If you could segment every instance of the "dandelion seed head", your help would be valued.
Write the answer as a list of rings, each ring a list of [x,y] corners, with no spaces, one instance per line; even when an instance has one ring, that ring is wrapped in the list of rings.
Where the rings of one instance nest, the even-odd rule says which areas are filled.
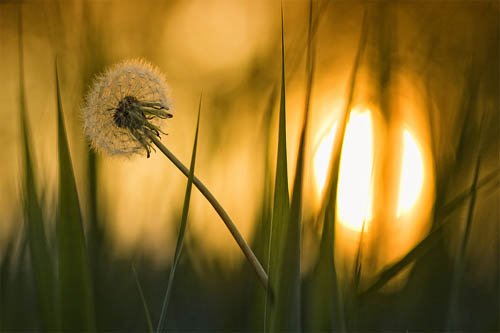
[[[85,133],[94,149],[112,155],[129,155],[146,153],[148,157],[152,148],[149,136],[154,135],[158,136],[162,133],[161,126],[162,120],[173,116],[169,111],[171,106],[168,87],[163,76],[155,67],[141,59],[126,60],[113,66],[96,78],[86,98],[83,114]]]

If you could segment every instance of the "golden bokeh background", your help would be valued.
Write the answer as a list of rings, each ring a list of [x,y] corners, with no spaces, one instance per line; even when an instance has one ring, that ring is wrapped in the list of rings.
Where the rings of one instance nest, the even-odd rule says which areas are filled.
[[[54,66],[56,55],[61,75],[63,105],[82,207],[88,207],[87,143],[83,135],[80,108],[93,76],[115,62],[140,56],[154,64],[164,73],[172,90],[174,119],[167,121],[164,142],[186,165],[190,159],[199,95],[203,92],[200,138],[196,172],[227,210],[246,239],[252,240],[264,196],[266,174],[274,173],[277,133],[276,104],[271,102],[280,81],[280,2],[261,0],[178,1],[27,1],[22,5],[27,103],[39,193],[49,215],[54,213],[58,175]],[[413,248],[430,231],[437,166],[452,159],[461,96],[469,66],[482,73],[481,104],[497,111],[486,124],[487,140],[492,142],[484,152],[484,169],[493,170],[498,166],[498,80],[498,5],[484,3],[455,5],[444,2],[400,2],[389,9],[396,28],[391,32],[396,56],[390,90],[392,98],[391,115],[380,108],[372,65],[380,59],[375,32],[369,35],[349,123],[344,138],[337,206],[336,257],[341,271],[348,278],[358,248],[360,235],[364,233],[363,254],[366,279]],[[169,264],[173,253],[186,179],[158,152],[150,157],[117,158],[98,156],[98,210],[110,236],[114,255],[129,256],[140,253],[151,258],[160,268]],[[344,107],[349,75],[355,58],[364,13],[370,2],[334,2],[321,7],[317,39],[317,55],[306,163],[304,205],[304,272],[314,260],[320,231],[314,220],[319,214],[337,122]],[[18,4],[0,2],[0,150],[3,157],[0,166],[0,250],[18,229],[22,219],[20,207],[21,152],[18,107],[19,82],[18,59]],[[284,2],[289,182],[292,186],[305,94],[305,55],[308,1]],[[222,261],[225,268],[237,267],[243,258],[222,222],[198,192],[194,191],[189,220],[188,249],[199,254],[202,262]],[[478,213],[485,240],[470,247],[477,274],[491,280],[490,265],[496,254],[489,248],[498,241],[498,207],[494,212]],[[432,142],[431,115],[439,118],[439,140]],[[433,96],[430,101],[424,88],[426,77],[432,77]],[[463,182],[452,185],[457,194],[471,182],[464,175]],[[370,27],[378,27],[377,17],[369,14]],[[498,202],[498,191],[482,202]],[[471,176],[472,168],[464,168],[463,174]],[[454,246],[453,236],[449,238],[450,254]]]

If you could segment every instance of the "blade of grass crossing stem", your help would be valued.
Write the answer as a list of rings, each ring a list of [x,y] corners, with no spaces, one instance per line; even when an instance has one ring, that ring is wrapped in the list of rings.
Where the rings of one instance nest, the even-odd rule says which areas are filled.
[[[281,89],[279,119],[279,126],[276,169],[274,193],[274,201],[269,240],[268,265],[270,288],[265,306],[265,330],[269,330],[276,331],[279,324],[279,317],[282,304],[274,302],[282,298],[280,284],[283,280],[280,272],[281,268],[284,248],[284,243],[288,225],[290,213],[290,204],[288,184],[287,158],[286,139],[286,109],[285,102],[286,98],[285,91],[285,73],[283,17],[283,12],[281,9],[281,61],[282,65],[281,76]]]
[[[22,142],[22,146],[24,161],[23,207],[26,229],[28,240],[33,275],[40,311],[42,325],[45,330],[51,330],[58,329],[58,324],[55,297],[55,281],[54,266],[51,260],[50,253],[45,231],[43,214],[41,206],[36,193],[36,182],[30,150],[29,136],[24,78],[24,64],[23,41],[22,18],[21,7],[19,7],[19,19],[18,23],[19,33],[19,77],[20,83],[19,90],[20,94],[19,99],[20,107]]]
[[[187,225],[187,220],[189,208],[191,193],[193,182],[196,156],[198,140],[199,126],[201,110],[202,97],[200,96],[198,115],[192,154],[185,195],[181,220],[179,232],[174,257],[169,276],[168,284],[162,307],[161,313],[157,329],[157,332],[161,332],[166,325],[167,308],[170,301],[176,269],[179,262],[183,247],[185,233]]]
[[[95,331],[95,325],[93,299],[89,270],[89,265],[83,228],[83,224],[77,190],[64,123],[57,64],[56,60],[55,68],[57,103],[58,137],[59,159],[59,193],[58,214],[56,224],[58,247],[61,315],[61,328],[65,331],[77,330],[82,331]]]
[[[132,269],[134,276],[135,281],[137,286],[142,305],[143,305],[144,312],[148,327],[148,331],[149,333],[153,333],[154,331],[151,319],[150,312],[145,299],[142,287],[139,280],[137,272],[134,265],[132,263]]]
[[[469,204],[467,218],[465,228],[455,261],[454,274],[453,273],[450,301],[450,307],[448,317],[447,329],[452,330],[459,325],[459,314],[461,287],[463,277],[465,272],[466,260],[466,252],[469,242],[472,225],[474,218],[475,209],[477,194],[477,186],[479,177],[481,161],[481,154],[477,158],[475,167],[473,183],[471,187]]]
[[[193,176],[193,183],[212,206],[226,226],[237,243],[253,269],[262,285],[268,291],[268,276],[255,255],[242,236],[238,229],[225,210],[210,191],[208,189],[196,176]],[[148,137],[163,154],[188,178],[189,173],[189,169],[183,165],[181,161],[164,145],[161,142],[156,135],[148,135]]]

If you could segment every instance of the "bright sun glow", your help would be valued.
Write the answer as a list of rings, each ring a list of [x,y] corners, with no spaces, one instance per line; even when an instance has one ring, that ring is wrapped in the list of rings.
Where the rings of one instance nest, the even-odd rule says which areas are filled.
[[[328,174],[331,157],[336,130],[337,126],[337,122],[334,122],[321,136],[314,155],[313,163],[315,183],[318,196],[321,197],[325,186]]]
[[[338,187],[337,192],[337,218],[342,225],[354,231],[361,231],[364,221],[369,222],[372,218],[374,142],[374,134],[372,114],[370,110],[363,111],[353,110],[350,115],[346,128],[340,163]],[[422,192],[424,183],[424,162],[422,152],[416,139],[408,129],[402,131],[403,147],[401,170],[401,175],[399,183],[399,193],[396,213],[398,218],[407,213],[414,207]],[[316,148],[313,161],[314,176],[317,193],[321,198],[326,183],[337,126],[337,122],[333,122],[320,136],[320,140]],[[365,224],[365,229],[369,228]]]
[[[403,149],[402,164],[397,211],[397,216],[398,218],[409,211],[414,206],[420,195],[422,190],[424,178],[424,165],[421,151],[415,139],[409,131],[405,129],[403,133]]]
[[[372,190],[373,184],[372,180],[373,158],[373,125],[371,112],[367,110],[363,112],[352,110],[345,133],[340,164],[337,198],[337,212],[340,223],[352,230],[361,231],[363,226],[363,222],[371,220],[372,210]]]

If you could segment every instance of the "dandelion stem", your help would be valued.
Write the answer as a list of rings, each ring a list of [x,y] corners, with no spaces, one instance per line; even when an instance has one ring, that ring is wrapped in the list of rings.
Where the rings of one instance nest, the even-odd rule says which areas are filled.
[[[193,178],[193,183],[210,203],[221,218],[251,265],[264,288],[269,292],[268,277],[261,264],[240,233],[225,210],[204,184],[195,176]],[[186,176],[189,176],[189,171],[166,146],[162,144],[158,137],[150,133],[147,133],[148,137],[169,160]]]

